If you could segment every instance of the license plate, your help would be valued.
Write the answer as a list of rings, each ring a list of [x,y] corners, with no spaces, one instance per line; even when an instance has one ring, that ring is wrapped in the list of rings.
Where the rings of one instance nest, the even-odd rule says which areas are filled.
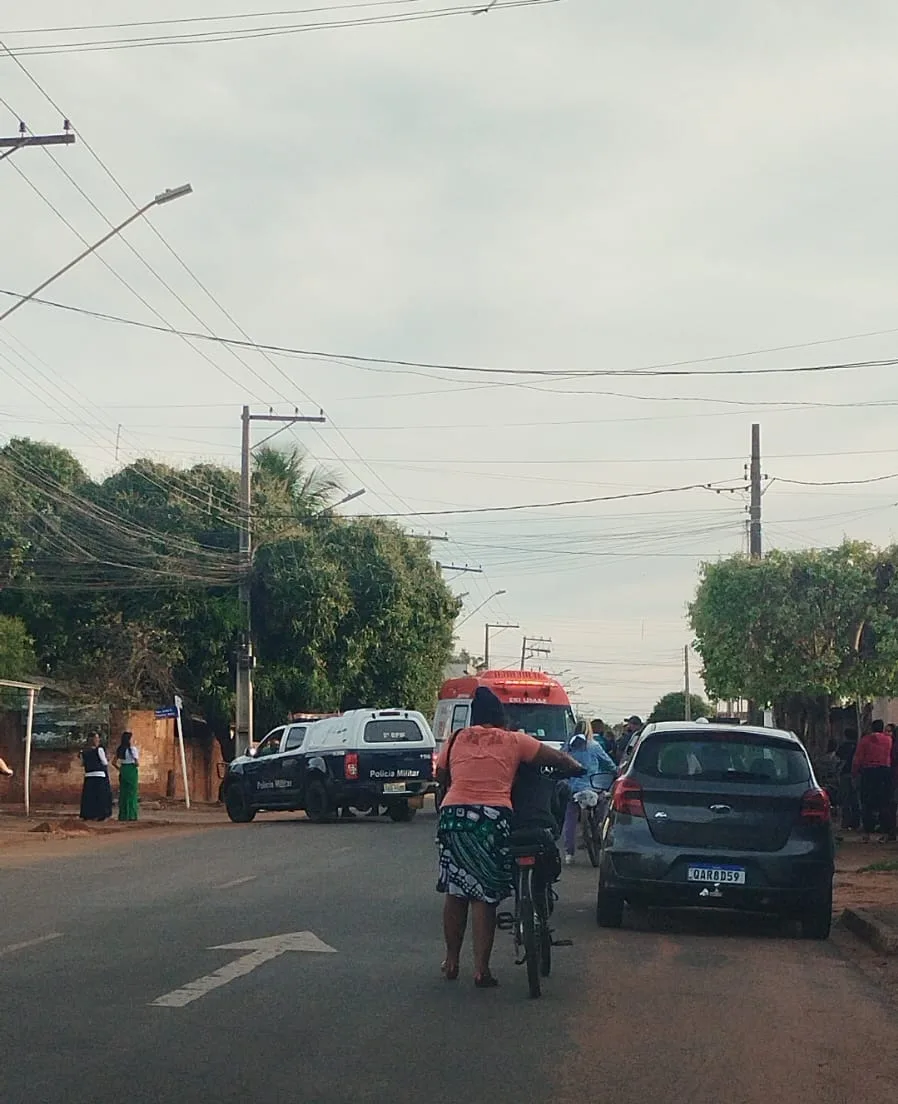
[[[717,884],[745,885],[746,873],[744,868],[730,865],[694,865],[688,867],[687,880],[691,882]]]
[[[383,790],[384,793],[403,793],[406,789],[406,784],[403,782],[390,782],[384,783]]]

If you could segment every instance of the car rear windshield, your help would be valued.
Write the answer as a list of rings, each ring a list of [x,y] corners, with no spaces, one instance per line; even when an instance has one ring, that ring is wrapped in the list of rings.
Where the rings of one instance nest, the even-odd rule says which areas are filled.
[[[565,743],[574,732],[574,720],[570,707],[562,705],[524,704],[511,703],[504,705],[509,730],[521,730],[543,741]]]
[[[365,743],[389,744],[409,742],[422,742],[423,734],[417,723],[411,719],[395,719],[373,720],[366,723],[363,738]]]
[[[697,737],[690,733],[667,733],[647,738],[640,746],[634,767],[638,773],[660,779],[766,784],[787,786],[807,781],[809,775],[808,762],[804,752],[794,745],[766,737],[732,733]]]

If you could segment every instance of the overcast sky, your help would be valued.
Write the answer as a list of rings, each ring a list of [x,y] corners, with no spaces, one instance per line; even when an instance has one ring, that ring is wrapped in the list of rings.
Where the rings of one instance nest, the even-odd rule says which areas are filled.
[[[20,59],[137,202],[189,180],[196,193],[149,215],[172,248],[255,340],[297,348],[426,362],[579,373],[723,357],[690,367],[719,375],[642,378],[497,376],[242,353],[29,305],[5,323],[0,342],[0,440],[21,433],[70,446],[97,477],[144,454],[176,464],[239,461],[239,406],[327,412],[328,425],[295,434],[314,457],[338,469],[347,491],[366,487],[358,512],[414,513],[409,527],[450,536],[432,548],[442,562],[483,567],[483,574],[446,575],[465,600],[460,643],[482,655],[485,620],[521,626],[494,634],[491,659],[500,667],[520,660],[521,632],[553,640],[545,666],[572,679],[588,708],[616,721],[681,685],[687,607],[701,562],[745,547],[745,495],[698,490],[540,510],[431,517],[428,511],[530,504],[712,483],[741,487],[753,420],[762,423],[765,474],[765,544],[787,547],[836,543],[845,535],[882,543],[894,539],[898,482],[811,488],[783,482],[863,479],[898,472],[892,365],[809,375],[732,376],[733,371],[888,358],[898,350],[896,172],[898,5],[870,2],[564,1],[478,15],[189,46],[24,56]],[[37,190],[90,242],[109,227],[43,150],[29,148],[0,163],[4,224],[0,288],[26,292],[83,248]],[[235,328],[147,226],[118,239],[101,253],[134,291],[92,258],[53,285],[52,298],[83,307],[194,330],[203,327],[148,269],[146,260],[211,331],[235,337]],[[114,32],[12,33],[75,24],[69,2],[38,0],[0,18],[0,37],[13,49],[101,39]],[[55,159],[113,223],[133,210],[83,143],[58,151]],[[38,134],[59,130],[60,114],[9,58],[0,58],[0,97]],[[93,0],[93,23],[221,15],[212,0]],[[316,0],[342,18],[448,7],[433,0],[413,0],[348,11],[332,0]],[[212,25],[256,27],[324,18],[321,14]],[[0,104],[0,131],[14,135],[18,119]]]

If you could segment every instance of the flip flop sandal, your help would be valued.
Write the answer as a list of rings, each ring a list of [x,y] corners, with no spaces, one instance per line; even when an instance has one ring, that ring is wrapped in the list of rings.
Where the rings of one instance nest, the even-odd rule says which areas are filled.
[[[459,966],[457,965],[452,969],[449,968],[447,963],[445,960],[441,965],[441,971],[445,980],[448,981],[454,981],[458,979],[459,973]]]
[[[476,988],[486,989],[498,987],[499,983],[498,979],[490,973],[474,976],[474,984]]]

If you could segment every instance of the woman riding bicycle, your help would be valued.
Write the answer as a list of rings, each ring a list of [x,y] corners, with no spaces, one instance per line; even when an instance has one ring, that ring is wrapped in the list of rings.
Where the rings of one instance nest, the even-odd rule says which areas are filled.
[[[511,789],[520,763],[560,768],[564,771],[580,770],[570,757],[523,732],[508,731],[502,703],[489,689],[480,686],[475,692],[471,708],[471,726],[456,733],[444,746],[437,765],[437,780],[442,786],[449,783],[439,814],[439,875],[437,890],[445,895],[443,921],[447,955],[441,967],[446,980],[456,980],[470,905],[472,914],[476,987],[493,988],[499,983],[490,971],[490,959],[496,928],[497,904],[512,893],[512,871],[507,846],[511,830]]]
[[[568,783],[570,795],[566,810],[563,831],[563,841],[565,853],[564,861],[568,866],[574,862],[576,847],[576,838],[580,807],[574,796],[584,791],[594,789],[593,776],[603,774],[616,775],[617,768],[613,760],[593,737],[591,726],[588,721],[579,721],[566,749],[567,753],[587,771],[583,776],[570,779]]]

